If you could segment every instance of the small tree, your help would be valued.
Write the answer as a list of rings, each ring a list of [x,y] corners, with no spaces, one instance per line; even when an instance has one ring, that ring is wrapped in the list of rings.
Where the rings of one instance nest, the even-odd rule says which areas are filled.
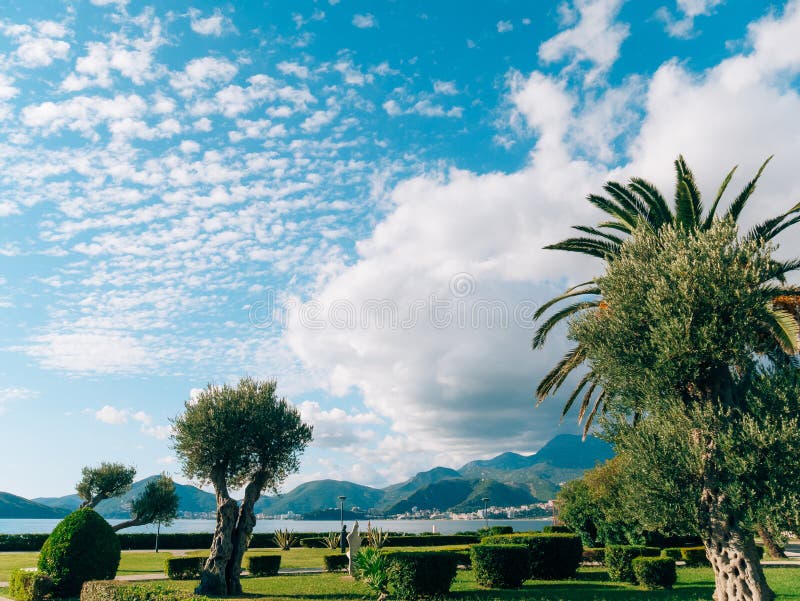
[[[132,518],[113,527],[114,532],[125,528],[153,523],[157,524],[156,543],[155,551],[158,552],[158,541],[161,525],[169,525],[177,516],[179,500],[173,479],[163,474],[159,477],[148,481],[142,493],[131,502],[130,511]]]
[[[98,467],[83,467],[82,472],[82,479],[76,486],[76,490],[82,501],[81,508],[94,508],[103,500],[121,495],[130,490],[136,471],[135,467],[129,467],[119,463],[102,462]]]
[[[299,412],[285,400],[276,396],[276,381],[258,381],[245,377],[235,386],[208,386],[198,397],[196,403],[186,402],[184,413],[174,420],[173,444],[186,476],[214,486],[217,502],[217,522],[209,557],[204,567],[197,592],[203,594],[235,595],[241,593],[240,575],[242,560],[256,522],[254,506],[264,490],[275,490],[285,478],[299,468],[299,457],[312,437],[312,428],[301,421]],[[244,490],[244,497],[240,503],[230,497],[230,488]]]

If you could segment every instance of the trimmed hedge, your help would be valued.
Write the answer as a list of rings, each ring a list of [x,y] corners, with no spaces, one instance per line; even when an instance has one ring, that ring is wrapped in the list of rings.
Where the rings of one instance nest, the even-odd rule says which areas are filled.
[[[248,570],[252,576],[272,576],[277,575],[280,567],[281,559],[281,555],[254,555],[248,557]]]
[[[79,594],[83,583],[90,580],[106,580],[115,578],[121,557],[119,540],[107,521],[91,508],[77,510],[63,519],[55,528],[42,547],[38,562],[38,569],[52,579],[54,595],[62,597],[73,597]]]
[[[582,562],[587,563],[599,563],[603,564],[605,560],[605,547],[600,547],[598,548],[584,548],[582,554]]]
[[[705,547],[700,546],[698,547],[686,547],[680,548],[681,559],[686,562],[686,566],[700,566],[711,565],[707,557]]]
[[[605,556],[605,564],[608,569],[609,578],[613,581],[617,581],[635,583],[636,581],[632,566],[633,559],[644,556],[647,557],[658,557],[660,554],[660,549],[653,547],[649,547],[634,545],[610,545],[606,547]]]
[[[349,566],[349,559],[347,555],[339,553],[337,554],[329,554],[323,556],[324,565],[327,572],[332,572],[336,571],[347,570]]]
[[[573,530],[566,526],[560,525],[548,525],[543,527],[543,533],[550,534],[560,533],[565,534],[574,534]]]
[[[204,565],[208,558],[206,557],[173,557],[165,559],[164,566],[164,570],[167,577],[173,580],[186,580],[199,579]]]
[[[19,569],[11,572],[9,579],[9,584],[8,591],[10,596],[20,601],[42,601],[49,598],[49,596],[54,587],[53,582],[50,577],[38,571],[20,570]]]
[[[0,552],[17,551],[40,551],[44,543],[48,539],[49,534],[0,534]]]
[[[395,596],[399,598],[411,601],[424,597],[437,597],[446,595],[449,591],[456,574],[457,567],[460,557],[455,553],[446,551],[426,552],[402,552],[397,551],[385,553],[389,565],[389,584]]]
[[[676,567],[674,559],[667,557],[637,557],[632,560],[632,567],[636,581],[642,586],[650,590],[662,588],[671,589],[677,579]]]
[[[682,560],[682,549],[679,547],[672,547],[668,548],[662,549],[661,553],[661,557],[668,558],[672,559],[676,561]]]
[[[503,545],[480,544],[470,547],[470,553],[476,580],[480,586],[491,588],[519,588],[529,575],[530,567],[529,549],[526,545],[511,544]]]
[[[583,549],[580,537],[576,535],[560,533],[548,534],[536,532],[487,537],[483,540],[484,544],[496,545],[501,544],[522,544],[528,546],[530,553],[530,579],[557,580],[574,577],[582,558]]]
[[[428,534],[426,535],[410,535],[406,536],[394,535],[390,535],[384,544],[384,547],[424,547],[441,546],[464,545],[475,544],[480,542],[480,537],[471,535],[450,535]],[[301,539],[300,543],[303,547],[312,548],[327,548],[324,537],[314,536]],[[362,537],[362,546],[366,545],[366,537]],[[260,546],[251,542],[250,547],[255,548]]]
[[[154,583],[127,583],[116,581],[89,581],[83,585],[80,595],[80,601],[209,601],[207,597],[197,596],[188,591],[176,590],[162,584]]]

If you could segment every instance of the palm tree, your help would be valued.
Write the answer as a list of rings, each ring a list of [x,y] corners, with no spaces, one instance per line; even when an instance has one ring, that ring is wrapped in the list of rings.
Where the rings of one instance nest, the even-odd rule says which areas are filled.
[[[610,263],[619,255],[622,243],[638,228],[643,227],[655,232],[666,225],[679,228],[689,234],[708,230],[716,219],[737,220],[755,190],[757,182],[772,157],[766,159],[754,177],[733,200],[724,216],[716,215],[719,204],[735,172],[736,166],[724,178],[708,211],[704,214],[703,203],[693,175],[683,157],[679,156],[675,162],[676,186],[673,211],[656,187],[644,179],[633,177],[627,185],[609,181],[603,188],[607,196],[591,194],[586,199],[610,217],[595,227],[573,226],[576,230],[587,235],[567,239],[544,248],[580,253],[600,258]],[[765,324],[765,336],[786,353],[797,354],[800,308],[800,289],[781,286],[770,286],[767,310],[768,320]],[[541,306],[534,316],[539,319],[553,307],[567,300],[571,303],[556,310],[539,325],[533,340],[533,349],[541,348],[556,325],[585,310],[605,308],[602,291],[596,278],[570,288]],[[599,378],[589,369],[580,379],[565,402],[562,414],[562,419],[581,396],[578,421],[584,421],[584,437],[598,413],[604,409],[606,394]],[[537,405],[560,389],[570,375],[584,365],[586,358],[585,349],[578,343],[544,376],[537,389]],[[789,210],[752,228],[745,237],[764,244],[792,225],[800,221],[800,202]],[[785,283],[785,274],[800,267],[800,261],[775,262],[775,269],[770,278]]]

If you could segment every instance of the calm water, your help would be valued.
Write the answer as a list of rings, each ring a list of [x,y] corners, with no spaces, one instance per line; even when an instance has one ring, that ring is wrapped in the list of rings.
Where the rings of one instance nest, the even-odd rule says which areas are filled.
[[[372,520],[372,526],[381,528],[385,531],[416,533],[435,531],[444,534],[450,534],[462,531],[473,531],[485,526],[485,520]],[[259,520],[254,532],[272,532],[277,529],[289,529],[298,532],[322,532],[337,531],[341,528],[338,521]],[[44,519],[0,519],[0,534],[50,533],[60,520]],[[176,520],[170,527],[161,528],[161,533],[170,533],[214,532],[215,520]],[[550,518],[526,520],[489,520],[489,525],[510,525],[517,531],[541,531],[545,525],[552,523]],[[127,528],[122,532],[155,532],[155,525]],[[346,521],[349,531],[352,527],[353,521]],[[123,520],[110,520],[111,525]],[[366,527],[366,523],[361,523],[362,530]]]

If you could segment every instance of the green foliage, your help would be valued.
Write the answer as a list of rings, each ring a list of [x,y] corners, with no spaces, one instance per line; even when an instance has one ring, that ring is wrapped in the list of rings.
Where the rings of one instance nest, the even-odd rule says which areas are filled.
[[[550,534],[558,533],[567,534],[574,534],[575,532],[572,528],[567,525],[547,525],[543,527],[543,533]]]
[[[331,572],[345,570],[349,567],[349,558],[344,554],[339,554],[329,554],[323,556],[323,560],[326,571]]]
[[[248,559],[248,569],[251,575],[256,576],[272,576],[277,575],[280,568],[281,560],[281,555],[251,555]]]
[[[264,490],[275,490],[284,479],[299,468],[299,456],[313,437],[311,427],[303,423],[297,410],[284,399],[277,398],[275,381],[263,382],[244,377],[236,386],[209,386],[200,393],[194,403],[186,402],[184,413],[174,420],[174,447],[187,477],[206,483],[212,482],[212,473],[223,468],[225,483],[232,488],[242,488],[258,474],[264,476]]]
[[[662,588],[667,589],[671,589],[677,579],[675,560],[668,557],[637,557],[632,560],[632,568],[636,582],[649,590]]]
[[[287,529],[284,530],[276,529],[274,535],[274,541],[278,548],[285,551],[290,551],[292,546],[296,546],[299,541],[298,537],[296,536],[294,532]]]
[[[579,536],[571,534],[519,533],[517,534],[494,536],[483,539],[483,544],[497,545],[510,544],[520,544],[525,545],[529,548],[530,571],[530,577],[534,579],[549,580],[556,580],[570,578],[574,576],[580,564],[582,556],[582,544]]]
[[[156,583],[139,583],[135,584],[112,581],[91,581],[84,584],[80,596],[80,601],[208,601],[208,598],[195,595],[188,591],[178,590]]]
[[[459,558],[457,554],[445,551],[431,552],[398,552],[386,553],[389,564],[389,583],[395,596],[412,601],[419,598],[445,596],[448,592],[455,577]]]
[[[682,560],[683,558],[682,553],[682,549],[678,547],[671,548],[664,548],[661,552],[661,556],[665,558],[669,558],[673,560]]]
[[[584,547],[582,555],[582,562],[587,563],[599,563],[604,564],[605,560],[605,547]]]
[[[338,549],[340,546],[341,538],[341,534],[337,532],[329,532],[326,536],[322,537],[322,541],[325,547],[329,549]],[[306,540],[301,540],[301,543],[304,544]]]
[[[513,526],[501,526],[492,526],[488,528],[482,528],[477,531],[477,535],[481,537],[509,534],[513,533]]]
[[[166,559],[164,563],[164,571],[168,578],[174,580],[190,580],[199,578],[200,574],[207,559],[206,557],[199,557],[193,556],[191,557],[174,557]]]
[[[0,534],[0,552],[17,551],[39,551],[49,535],[47,534]]]
[[[379,528],[367,528],[367,542],[369,546],[375,549],[380,549],[384,547],[387,541],[389,535],[388,531],[384,532]]]
[[[660,549],[636,545],[611,545],[606,547],[605,556],[605,564],[608,569],[609,578],[613,581],[636,583],[635,575],[633,571],[632,560],[638,557],[656,557],[660,555]]]
[[[528,577],[530,573],[530,565],[529,550],[526,545],[509,544],[505,545],[482,544],[471,546],[470,550],[471,560],[477,583],[482,586],[490,588],[518,588]]]
[[[76,486],[76,491],[82,500],[84,506],[94,507],[102,500],[121,495],[130,490],[136,471],[134,467],[129,467],[119,463],[102,462],[98,467],[83,467],[82,472],[82,479]]]
[[[73,596],[78,594],[84,581],[100,579],[114,579],[121,557],[119,540],[107,522],[91,508],[84,508],[71,513],[59,523],[45,542],[40,553],[38,567],[41,572],[52,579],[55,593],[63,597]]]
[[[685,562],[687,566],[705,566],[710,565],[707,555],[705,547],[701,546],[697,547],[685,547],[680,549],[680,558]]]
[[[474,544],[480,542],[481,538],[473,534],[456,534],[452,535],[430,534],[407,535],[389,534],[383,545],[385,547],[431,547]],[[301,535],[300,543],[303,547],[312,548],[329,548],[325,537],[305,535]],[[259,544],[251,543],[251,546],[256,547],[265,546]],[[362,538],[362,543],[367,543],[368,539]]]
[[[54,587],[53,582],[50,577],[38,571],[19,570],[15,570],[10,574],[9,581],[8,592],[11,597],[20,601],[43,601],[48,598]]]
[[[381,551],[379,547],[366,547],[357,554],[355,560],[355,565],[359,579],[363,581],[379,599],[384,599],[388,592],[389,570],[389,566],[387,558]]]
[[[169,525],[177,516],[179,500],[172,478],[163,474],[157,479],[149,480],[141,494],[132,501],[130,511],[133,518],[140,524],[158,523],[162,525]]]

